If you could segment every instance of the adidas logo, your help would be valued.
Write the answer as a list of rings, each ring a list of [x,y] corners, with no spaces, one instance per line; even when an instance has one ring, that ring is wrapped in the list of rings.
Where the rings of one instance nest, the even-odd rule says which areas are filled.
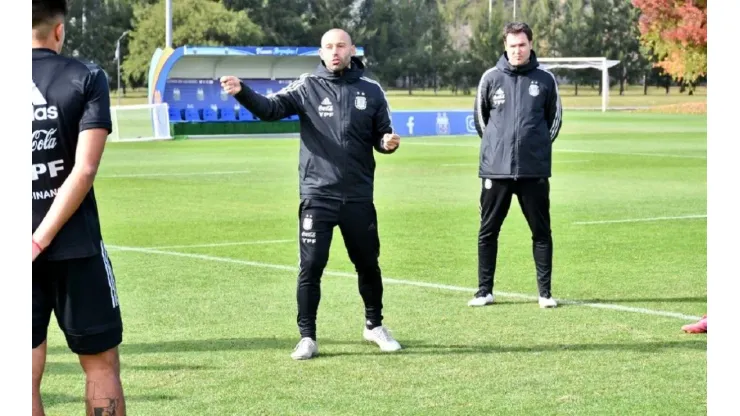
[[[32,80],[32,92],[31,90],[32,98],[32,104],[35,105],[46,105],[47,103],[46,99],[43,96],[39,90],[34,82]]]
[[[47,101],[34,82],[32,80],[32,88],[31,92],[33,116],[32,117],[32,121],[37,121],[54,120],[58,118],[58,110],[56,106],[47,106]]]
[[[325,99],[321,102],[321,105],[327,106],[332,105],[331,101],[330,101],[327,96],[327,98],[323,98]]]
[[[501,105],[505,103],[505,95],[504,91],[500,88],[498,88],[494,94],[493,99],[494,105]]]

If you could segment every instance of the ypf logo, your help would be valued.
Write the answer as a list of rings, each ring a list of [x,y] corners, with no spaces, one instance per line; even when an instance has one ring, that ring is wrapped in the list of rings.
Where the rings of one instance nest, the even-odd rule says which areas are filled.
[[[466,129],[468,133],[477,133],[477,131],[475,127],[474,119],[474,115],[469,115],[467,116],[466,117]]]

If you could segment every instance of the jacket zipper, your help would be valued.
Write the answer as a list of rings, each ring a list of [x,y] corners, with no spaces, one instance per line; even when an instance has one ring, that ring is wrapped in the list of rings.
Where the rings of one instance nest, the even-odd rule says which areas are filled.
[[[337,107],[339,111],[339,126],[340,142],[344,152],[343,158],[344,162],[344,167],[342,173],[342,205],[346,204],[347,196],[347,179],[346,179],[348,159],[347,144],[346,126],[348,123],[344,102],[349,100],[344,100],[346,91],[345,85],[343,81],[339,81],[338,85],[339,90]]]
[[[519,153],[519,145],[520,143],[518,135],[518,129],[520,120],[519,115],[519,82],[521,77],[517,74],[514,92],[515,108],[515,118],[514,149],[514,158],[511,163],[516,163],[515,167],[514,178],[515,182],[517,180],[519,171],[519,164],[517,160]]]

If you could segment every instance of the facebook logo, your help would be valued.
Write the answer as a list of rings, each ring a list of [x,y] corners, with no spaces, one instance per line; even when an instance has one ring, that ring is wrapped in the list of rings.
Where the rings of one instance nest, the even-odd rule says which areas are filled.
[[[410,136],[414,134],[414,116],[409,116],[406,125],[408,129],[408,135],[410,135]]]

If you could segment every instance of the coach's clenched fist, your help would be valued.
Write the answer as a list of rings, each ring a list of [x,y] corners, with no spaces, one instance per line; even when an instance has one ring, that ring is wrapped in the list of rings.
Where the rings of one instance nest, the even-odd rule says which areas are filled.
[[[241,91],[241,81],[239,78],[232,76],[224,76],[220,78],[220,82],[223,89],[227,93],[233,96],[237,94]]]
[[[383,140],[383,147],[387,150],[393,150],[397,148],[399,146],[400,142],[400,136],[394,133],[392,134],[388,134],[388,133],[384,135]]]

